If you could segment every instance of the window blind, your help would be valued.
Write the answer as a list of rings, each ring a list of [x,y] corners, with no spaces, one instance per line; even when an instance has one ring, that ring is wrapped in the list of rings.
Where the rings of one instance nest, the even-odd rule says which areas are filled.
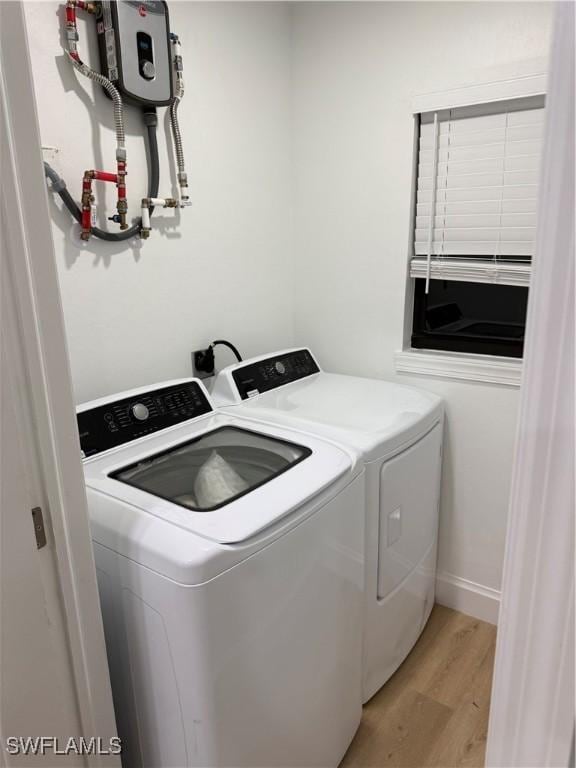
[[[522,283],[529,280],[529,262],[534,250],[539,168],[544,124],[544,96],[539,96],[421,114],[418,163],[414,255],[410,273],[415,277],[428,276],[434,278]],[[500,262],[525,262],[521,267],[508,269]]]
[[[450,259],[433,259],[430,268],[430,275],[431,279],[484,283],[495,283],[509,285],[529,286],[530,282],[531,266],[529,262],[514,262],[501,260],[467,259],[448,258]],[[410,277],[415,278],[428,279],[428,259],[417,257],[411,260]]]

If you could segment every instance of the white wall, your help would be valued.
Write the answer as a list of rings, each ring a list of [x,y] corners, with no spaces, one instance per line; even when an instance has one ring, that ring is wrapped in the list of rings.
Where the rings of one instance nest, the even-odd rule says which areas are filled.
[[[508,388],[395,375],[392,354],[402,347],[413,155],[411,101],[414,95],[536,70],[540,64],[526,64],[524,60],[547,56],[553,5],[536,3],[322,2],[298,4],[293,14],[294,148],[296,296],[296,340],[317,350],[326,369],[403,381],[434,391],[447,399],[447,449],[445,453],[439,562],[441,596],[451,601],[464,597],[463,608],[493,617],[500,584],[513,447],[519,391]],[[473,588],[479,595],[451,587],[455,583]]]
[[[215,338],[230,338],[246,356],[292,343],[293,331],[290,249],[290,35],[289,10],[284,3],[245,3],[175,2],[170,5],[172,30],[181,36],[187,89],[180,113],[193,207],[183,211],[176,227],[174,211],[160,212],[161,227],[146,244],[130,247],[93,240],[85,248],[69,235],[78,229],[67,212],[59,212],[53,203],[55,243],[76,397],[79,401],[166,378],[191,375],[190,351]],[[29,2],[26,7],[42,142],[62,149],[58,165],[72,193],[79,200],[83,170],[93,168],[115,170],[114,141],[111,104],[99,89],[75,72],[63,56],[59,27],[63,5],[55,2]],[[146,193],[145,154],[139,111],[127,106],[128,190],[131,216],[138,215],[139,201]],[[160,195],[171,195],[173,166],[168,164],[163,110],[160,116],[161,178]],[[97,63],[94,20],[80,13],[82,55]],[[114,213],[114,188],[107,191],[107,215]],[[221,363],[231,362],[228,351],[217,352]]]

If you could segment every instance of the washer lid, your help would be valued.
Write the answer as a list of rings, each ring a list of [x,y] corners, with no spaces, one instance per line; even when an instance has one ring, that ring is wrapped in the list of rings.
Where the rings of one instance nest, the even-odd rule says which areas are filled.
[[[196,534],[220,543],[236,543],[248,539],[305,504],[352,469],[354,460],[342,450],[313,437],[281,429],[216,415],[172,429],[169,434],[160,433],[85,461],[86,482],[92,488]]]
[[[111,476],[122,482],[194,511],[208,513],[223,507],[276,478],[310,456],[312,452],[310,448],[244,429],[237,426],[224,426],[192,438],[184,444],[177,445],[114,472]]]
[[[421,434],[442,418],[443,406],[440,398],[429,392],[385,381],[316,371],[305,374],[298,379],[286,380],[286,374],[278,385],[242,399],[242,391],[236,382],[243,384],[247,374],[237,372],[244,364],[249,375],[253,377],[255,369],[262,379],[275,357],[267,356],[262,362],[248,361],[226,368],[218,375],[212,395],[216,404],[222,407],[235,402],[236,406],[228,411],[250,418],[288,426],[317,434],[353,448],[361,453],[365,461],[381,458]],[[298,360],[308,349],[277,353],[285,361],[295,354]],[[284,362],[285,371],[292,371]]]

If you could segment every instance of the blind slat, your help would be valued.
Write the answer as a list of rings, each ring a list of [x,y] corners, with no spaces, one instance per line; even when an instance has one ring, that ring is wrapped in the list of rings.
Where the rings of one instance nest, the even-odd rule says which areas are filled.
[[[504,199],[500,202],[497,198],[489,200],[436,202],[436,216],[451,215],[479,215],[497,213],[501,210],[503,214],[533,214],[537,210],[537,198]],[[419,217],[430,216],[432,206],[431,202],[419,202],[416,207],[417,221]]]
[[[518,256],[528,257],[532,255],[534,244],[530,241],[506,241],[500,242],[496,239],[492,241],[433,241],[431,249],[432,254],[436,256],[459,256],[463,258],[467,256],[487,256],[494,255],[498,249],[498,256],[504,258]],[[428,255],[428,242],[415,242],[414,251],[416,255]]]
[[[467,202],[489,200],[517,200],[537,198],[538,189],[537,184],[529,185],[525,184],[523,185],[511,185],[503,189],[501,185],[497,186],[489,187],[442,189],[437,191],[437,204],[455,202]],[[430,190],[420,189],[417,193],[417,202],[431,202],[431,197]]]
[[[436,215],[434,219],[434,229],[439,230],[443,228],[448,230],[488,228],[489,227],[498,229],[530,227],[536,227],[536,213],[511,213],[501,214],[497,211],[493,213],[453,214]],[[427,230],[430,224],[430,215],[416,216],[416,233]]]
[[[439,148],[438,157],[439,162],[446,162],[450,160],[456,162],[520,156],[529,155],[538,156],[540,152],[540,143],[536,140],[517,140],[519,141],[500,142],[481,144],[473,146],[464,146],[456,147],[452,145]],[[422,165],[432,165],[433,155],[433,149],[421,149],[419,158]]]
[[[468,147],[506,142],[516,142],[528,140],[534,140],[541,141],[544,128],[543,124],[527,124],[508,127],[503,127],[473,132],[447,133],[439,135],[439,146],[440,152],[448,146],[455,147]],[[433,148],[433,137],[427,134],[421,135],[419,145],[420,149],[429,150]]]
[[[515,104],[511,102],[496,104],[475,105],[475,112],[467,107],[438,111],[439,133],[481,130],[487,128],[500,126],[506,124],[513,126],[528,124],[544,124],[543,100],[541,96],[533,100],[532,107],[525,109],[517,109],[520,99]],[[433,112],[421,114],[421,128],[423,133],[430,133],[433,129]]]
[[[477,187],[499,187],[516,186],[537,185],[538,179],[538,170],[529,171],[523,171],[483,172],[448,175],[437,178],[437,200],[442,189],[471,189]],[[418,190],[426,191],[432,189],[432,176],[419,178],[418,183]]]
[[[448,176],[471,175],[479,173],[500,173],[504,171],[511,171],[538,170],[539,160],[539,154],[508,157],[482,158],[463,161],[456,161],[451,158],[437,163],[437,175],[439,180],[445,180]],[[420,167],[420,179],[432,178],[433,165],[423,161]]]
[[[535,226],[519,227],[482,227],[474,228],[470,227],[454,228],[444,227],[440,228],[434,227],[434,242],[446,242],[457,241],[463,243],[470,241],[479,242],[489,242],[498,241],[499,236],[502,241],[511,242],[526,242],[531,243],[535,234]],[[415,229],[415,243],[428,242],[428,229]]]
[[[492,261],[453,260],[447,261],[436,259],[431,262],[430,269],[430,278],[439,279],[471,282],[494,283],[512,285],[529,285],[531,273],[531,265],[527,263],[512,263],[508,262],[504,264]],[[411,260],[410,271],[410,276],[414,278],[425,278],[427,273],[427,259],[415,258]]]

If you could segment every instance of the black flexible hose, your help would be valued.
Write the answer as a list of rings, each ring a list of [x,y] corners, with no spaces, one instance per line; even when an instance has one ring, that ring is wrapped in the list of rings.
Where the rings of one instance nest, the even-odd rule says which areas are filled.
[[[212,348],[218,345],[222,345],[227,347],[233,352],[236,357],[238,362],[242,362],[242,358],[239,352],[235,346],[231,343],[225,340],[216,340],[211,343],[210,347]]]
[[[156,129],[157,123],[157,116],[155,111],[144,112],[144,121],[147,129],[149,156],[149,164],[148,173],[149,177],[148,192],[148,197],[157,197],[159,186],[159,161]],[[63,202],[75,219],[80,223],[82,218],[81,209],[68,191],[65,183],[48,163],[44,162],[45,176],[51,180],[53,190],[61,197]],[[140,217],[129,229],[115,233],[94,227],[90,230],[92,234],[102,240],[114,242],[119,242],[127,240],[139,234],[141,227]],[[150,215],[153,211],[153,207],[150,207]]]
[[[143,112],[144,122],[147,128],[148,148],[148,164],[149,174],[148,197],[153,198],[158,197],[159,183],[159,159],[157,135],[156,128],[158,123],[156,108],[153,107]],[[154,207],[150,206],[150,216],[155,208]]]

